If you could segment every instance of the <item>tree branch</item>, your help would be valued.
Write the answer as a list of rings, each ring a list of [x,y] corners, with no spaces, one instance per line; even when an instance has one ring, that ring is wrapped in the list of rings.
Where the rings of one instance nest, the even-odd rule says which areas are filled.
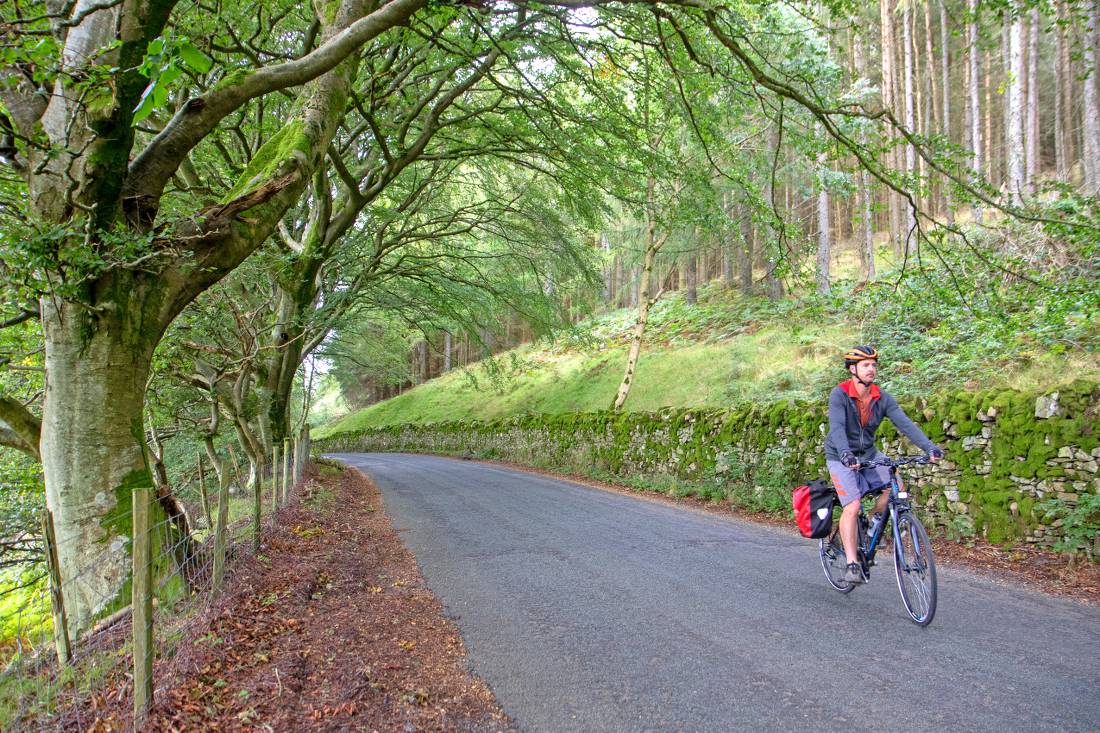
[[[16,326],[29,320],[40,318],[40,311],[37,309],[33,310],[25,309],[19,314],[0,322],[0,329]]]
[[[30,412],[22,403],[5,395],[0,395],[0,444],[17,449],[40,461],[39,446],[41,427],[41,420]]]
[[[375,11],[353,23],[310,53],[296,60],[261,69],[246,76],[236,84],[228,84],[187,102],[166,126],[132,162],[123,193],[124,198],[140,198],[149,202],[158,202],[165,185],[190,151],[213,130],[222,119],[249,101],[271,92],[301,85],[331,70],[363,45],[387,30],[406,23],[413,13],[427,5],[428,0],[392,0]]]

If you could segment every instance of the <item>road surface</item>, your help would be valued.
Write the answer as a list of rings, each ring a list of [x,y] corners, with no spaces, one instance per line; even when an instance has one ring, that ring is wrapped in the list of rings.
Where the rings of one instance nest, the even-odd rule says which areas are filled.
[[[819,565],[816,543],[782,530],[478,462],[399,454],[343,454],[336,456],[367,474],[382,490],[387,510],[428,584],[462,632],[472,670],[486,681],[522,732],[879,730],[934,731],[1100,731],[1100,609],[995,584],[969,572],[941,567],[937,616],[927,629],[910,623],[901,604],[889,555],[880,555],[869,584],[846,596],[829,589]]]

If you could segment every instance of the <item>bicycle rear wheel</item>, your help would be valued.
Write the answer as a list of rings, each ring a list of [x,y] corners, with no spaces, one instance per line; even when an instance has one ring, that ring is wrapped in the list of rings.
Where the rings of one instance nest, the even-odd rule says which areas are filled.
[[[936,611],[937,595],[937,584],[934,560],[928,536],[922,524],[912,513],[906,512],[898,515],[894,546],[895,567],[900,594],[908,614],[915,623],[924,626],[931,622]]]
[[[847,566],[846,558],[840,536],[839,523],[829,537],[819,539],[819,550],[822,566],[828,581],[833,588],[842,593],[850,593],[855,585],[843,579]]]

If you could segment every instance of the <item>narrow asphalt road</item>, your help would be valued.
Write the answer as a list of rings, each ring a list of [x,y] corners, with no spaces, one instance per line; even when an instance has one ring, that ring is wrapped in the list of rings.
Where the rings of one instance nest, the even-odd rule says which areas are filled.
[[[526,732],[875,730],[938,731],[1100,731],[1100,610],[998,585],[970,573],[941,568],[937,616],[928,628],[917,628],[904,614],[889,557],[874,570],[870,584],[844,597],[827,586],[818,561],[816,543],[787,532],[482,463],[400,454],[349,454],[336,456],[367,473],[382,490],[387,510],[426,579],[462,632],[472,669],[491,686],[507,713]]]

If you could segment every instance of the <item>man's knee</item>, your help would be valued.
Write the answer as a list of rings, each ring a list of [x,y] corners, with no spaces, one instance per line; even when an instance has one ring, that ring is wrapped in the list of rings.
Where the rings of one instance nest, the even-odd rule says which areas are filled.
[[[853,501],[843,507],[842,513],[842,517],[852,517],[858,515],[859,512],[860,502],[856,501]]]

